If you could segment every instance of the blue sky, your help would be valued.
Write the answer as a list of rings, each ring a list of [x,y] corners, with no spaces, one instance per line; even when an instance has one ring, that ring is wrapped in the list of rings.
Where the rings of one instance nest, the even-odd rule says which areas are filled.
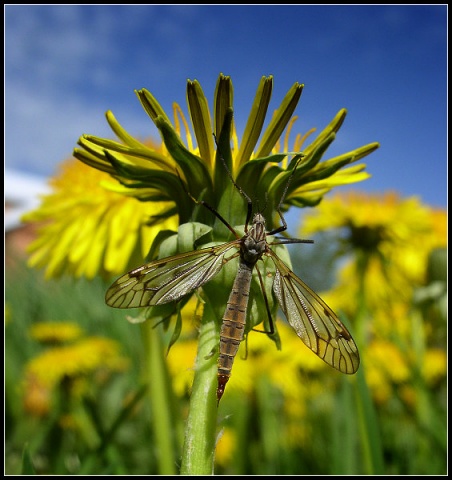
[[[294,131],[303,133],[312,127],[323,128],[342,107],[348,108],[348,116],[325,159],[375,141],[381,142],[381,148],[364,160],[372,178],[355,186],[372,193],[396,190],[403,196],[417,195],[428,205],[444,207],[447,201],[446,119],[447,113],[447,6],[205,6],[201,5],[161,6],[35,6],[5,5],[5,168],[46,176],[54,173],[59,162],[70,156],[79,136],[84,133],[114,138],[103,115],[110,108],[125,129],[137,137],[159,136],[136,98],[133,89],[148,88],[169,113],[174,100],[187,112],[185,90],[187,78],[199,80],[208,99],[212,100],[216,81],[220,72],[233,77],[235,118],[239,134],[243,129],[260,77],[274,75],[274,88],[270,111],[278,106],[284,95],[294,82],[304,83],[305,87],[296,113],[300,116]]]

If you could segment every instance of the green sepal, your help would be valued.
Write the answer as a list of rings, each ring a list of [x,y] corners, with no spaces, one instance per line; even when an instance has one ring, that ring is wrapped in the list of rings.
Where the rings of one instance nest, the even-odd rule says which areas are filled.
[[[167,122],[171,122],[170,121],[165,112],[158,102],[155,98],[147,89],[144,88],[140,90],[134,90],[139,99],[143,107],[154,123],[155,123],[157,118],[160,117],[164,118]]]
[[[269,155],[290,120],[299,100],[304,86],[296,82],[290,89],[284,98],[265,131],[255,156],[259,158]]]
[[[259,139],[265,119],[271,97],[273,85],[273,76],[265,77],[265,76],[261,78],[252,106],[250,114],[242,137],[242,141],[236,158],[236,162],[239,168],[244,164],[246,164],[251,157],[254,149]]]
[[[145,168],[125,163],[105,149],[105,157],[108,159],[118,175],[117,180],[123,185],[129,188],[139,189],[144,188],[154,188],[161,193],[160,200],[173,201],[179,209],[179,215],[188,215],[191,210],[187,201],[187,195],[181,187],[181,180],[174,174],[168,171]],[[144,201],[149,197],[136,195],[139,200]],[[155,193],[154,191],[152,197],[155,198]],[[182,209],[186,208],[187,212]]]
[[[108,123],[117,137],[121,140],[127,145],[132,148],[143,149],[143,144],[128,133],[119,123],[116,119],[112,111],[108,110],[105,115]]]
[[[178,253],[189,252],[187,251],[196,250],[202,246],[212,241],[212,227],[198,222],[190,222],[181,225],[178,230],[177,239],[177,247]]]
[[[141,144],[139,147],[131,147],[115,141],[85,134],[80,138],[83,143],[83,147],[86,148],[86,144],[87,142],[99,147],[99,151],[105,151],[105,149],[112,152],[116,152],[129,157],[135,157],[133,158],[127,158],[128,162],[144,168],[149,168],[147,161],[154,163],[157,166],[168,169],[171,165],[168,160],[168,157],[158,153],[151,149]]]
[[[221,195],[229,186],[233,185],[230,176],[232,173],[232,153],[230,144],[231,132],[233,117],[233,111],[231,107],[225,112],[224,121],[219,135],[217,138],[217,147],[215,163],[214,180],[215,190],[218,194],[217,197]]]
[[[319,204],[322,199],[324,195],[330,191],[330,189],[320,190],[320,193],[308,193],[304,195],[299,195],[295,197],[290,197],[290,205],[296,207],[300,208],[307,207],[313,207]]]
[[[73,148],[73,156],[80,161],[86,165],[114,176],[116,173],[110,164],[105,160],[104,155],[100,156],[87,149],[88,151],[77,148]]]
[[[196,197],[200,191],[207,188],[208,193],[212,191],[211,177],[205,163],[197,156],[191,153],[183,144],[178,135],[169,122],[162,117],[156,118],[156,124],[160,131],[166,147],[173,158],[177,162],[178,166],[182,171],[187,183],[188,190],[192,195]]]
[[[214,96],[214,132],[218,139],[222,130],[227,112],[231,109],[232,111],[233,99],[233,89],[232,82],[229,76],[219,75],[216,86]]]
[[[176,232],[169,230],[162,230],[158,232],[153,241],[149,251],[146,257],[146,261],[150,261],[154,260],[158,258],[158,253],[163,242],[164,242],[168,239],[176,234]],[[159,257],[162,258],[164,257]]]
[[[318,143],[317,147],[308,154],[305,155],[296,170],[294,183],[298,186],[308,182],[305,180],[300,180],[307,172],[310,173],[317,167],[325,152],[331,144],[335,139],[335,135],[333,132],[322,141],[323,142]]]
[[[197,80],[187,82],[187,102],[192,122],[192,124],[199,150],[199,155],[207,165],[212,166],[213,162],[214,142],[212,134],[212,124],[207,100],[204,94],[201,86]]]
[[[304,153],[308,156],[317,149],[319,145],[325,141],[325,139],[329,137],[331,133],[337,133],[344,121],[347,113],[347,109],[341,109],[336,115],[333,119],[322,131],[313,142],[304,149]]]
[[[285,153],[281,153],[279,154],[273,154],[266,157],[258,158],[249,161],[244,164],[240,170],[237,177],[237,184],[241,186],[246,191],[250,190],[249,193],[257,188],[263,190],[261,182],[261,178],[264,171],[268,164],[275,164],[268,168],[277,167],[279,172],[284,170],[277,165],[288,155]]]

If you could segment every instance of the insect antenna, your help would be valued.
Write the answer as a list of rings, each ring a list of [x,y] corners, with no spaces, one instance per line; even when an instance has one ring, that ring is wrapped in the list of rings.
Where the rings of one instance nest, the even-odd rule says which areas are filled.
[[[270,235],[273,235],[287,230],[287,224],[284,217],[282,213],[282,206],[288,191],[290,185],[301,158],[296,162],[296,163],[287,181],[282,195],[278,205],[276,209],[280,217],[281,221],[283,225],[267,233]]]
[[[250,222],[252,214],[252,200],[247,194],[235,181],[230,170],[229,169],[222,155],[218,145],[217,139],[215,134],[213,134],[215,142],[217,146],[217,152],[220,159],[231,181],[234,186],[246,201],[247,203],[247,214],[245,224],[245,234],[248,230],[248,225]]]
[[[280,217],[282,224],[283,225],[267,233],[267,235],[274,235],[283,232],[287,230],[287,223],[283,215],[282,210],[282,206],[288,191],[289,187],[294,175],[303,155],[302,154],[297,161],[288,179],[284,188],[283,193],[276,209]],[[286,239],[281,239],[281,240],[269,243],[271,245],[285,244],[300,243],[314,243],[314,240],[302,239],[298,239],[288,238]]]

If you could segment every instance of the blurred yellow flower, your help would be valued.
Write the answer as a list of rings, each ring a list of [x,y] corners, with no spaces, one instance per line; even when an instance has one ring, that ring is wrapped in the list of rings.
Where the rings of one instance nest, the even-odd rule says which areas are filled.
[[[215,455],[215,463],[226,468],[233,459],[234,452],[237,446],[237,436],[235,430],[228,427],[224,427],[219,435],[219,439],[216,446]]]
[[[446,212],[432,209],[422,203],[415,197],[405,199],[393,192],[381,195],[350,192],[323,201],[316,211],[307,213],[302,229],[303,235],[326,231],[330,234],[331,244],[337,241],[337,254],[347,254],[338,272],[336,286],[323,296],[326,301],[355,322],[354,331],[358,331],[358,344],[364,360],[367,381],[377,402],[383,403],[390,399],[396,387],[406,401],[415,401],[415,388],[406,386],[416,380],[413,374],[421,366],[423,376],[427,382],[445,378],[445,350],[429,349],[428,339],[434,334],[428,322],[424,326],[414,311],[415,293],[428,282],[428,263],[433,250],[447,246]]]
[[[386,304],[389,298],[392,304],[396,298],[406,302],[411,300],[414,286],[423,284],[425,280],[427,260],[433,248],[446,246],[445,228],[446,220],[445,212],[435,212],[422,203],[415,197],[404,199],[392,192],[381,195],[350,192],[324,200],[314,212],[308,212],[301,231],[304,236],[322,231],[333,231],[341,243],[342,253],[353,253],[365,261],[366,274],[363,279],[367,302],[372,309]],[[337,299],[342,298],[340,308],[345,303],[356,303],[359,273],[356,269],[363,268],[360,260],[348,263],[340,272],[341,279],[334,295]]]
[[[25,367],[24,382],[24,405],[28,412],[38,415],[42,415],[48,412],[51,407],[51,395],[53,390],[64,381],[83,378],[98,371],[105,370],[110,372],[117,371],[122,371],[128,367],[128,359],[120,355],[120,347],[118,343],[110,339],[98,337],[87,337],[79,340],[74,344],[62,346],[52,347],[30,360]]]
[[[425,352],[422,365],[423,369],[422,370],[423,376],[426,381],[428,385],[433,386],[440,380],[445,379],[447,372],[447,353],[442,349],[436,348],[432,348]]]
[[[115,191],[116,186],[110,176],[103,172],[90,168],[78,161],[70,160],[60,165],[60,174],[49,181],[54,192],[43,197],[42,205],[36,210],[24,215],[23,222],[39,222],[39,236],[29,247],[30,256],[29,263],[31,267],[46,267],[46,278],[67,274],[77,277],[85,276],[89,278],[100,275],[108,278],[136,266],[146,255],[153,240],[160,230],[176,228],[175,216],[160,220],[159,214],[168,210],[166,202],[155,204],[143,202]]]
[[[71,322],[40,322],[30,326],[30,336],[34,339],[42,343],[64,343],[72,341],[78,338],[83,334],[83,330],[78,324]]]

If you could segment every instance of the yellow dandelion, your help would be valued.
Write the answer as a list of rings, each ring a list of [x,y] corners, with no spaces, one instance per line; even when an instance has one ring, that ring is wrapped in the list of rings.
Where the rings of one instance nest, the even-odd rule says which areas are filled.
[[[23,405],[26,412],[38,417],[42,417],[46,415],[50,412],[52,403],[52,389],[47,385],[41,382],[39,378],[34,374],[28,373],[25,380],[24,389]]]
[[[217,464],[222,466],[227,467],[233,459],[234,451],[236,447],[237,443],[236,434],[234,430],[228,427],[224,427],[221,432],[217,443],[215,456],[215,460]]]
[[[193,366],[195,362],[197,347],[197,338],[187,338],[181,335],[178,342],[174,344],[171,348],[167,358],[168,364],[172,379],[174,392],[180,397],[182,397],[189,393],[193,382],[194,372]]]
[[[128,359],[121,356],[119,344],[112,340],[99,337],[86,337],[70,345],[53,347],[33,358],[26,365],[24,377],[24,405],[27,411],[40,417],[45,414],[51,409],[52,393],[61,382],[71,379],[75,380],[83,378],[100,370],[107,370],[111,372],[122,371],[128,367]]]
[[[27,364],[26,373],[37,379],[43,384],[52,387],[61,381],[64,377],[74,377],[91,373],[97,369],[102,368],[107,368],[111,370],[123,370],[127,364],[127,360],[120,355],[119,350],[119,345],[114,341],[109,339],[98,337],[87,337],[71,345],[55,347],[48,350],[33,359]]]
[[[30,336],[34,339],[42,343],[54,343],[54,344],[70,342],[79,338],[83,334],[83,330],[78,324],[71,322],[41,322],[30,326]]]
[[[400,383],[407,382],[411,377],[410,367],[407,363],[406,359],[402,353],[393,343],[386,341],[375,341],[370,344],[367,350],[367,361],[370,368],[377,366],[380,370],[383,370],[388,378],[395,383]]]
[[[359,296],[358,289],[364,290],[369,311],[374,312],[379,309],[395,308],[393,304],[403,302],[407,305],[412,301],[413,288],[424,284],[428,259],[433,248],[446,246],[445,212],[434,211],[422,203],[415,197],[404,199],[392,192],[381,195],[354,192],[324,200],[315,212],[307,213],[301,234],[308,235],[323,231],[333,232],[341,243],[338,252],[354,254],[351,261],[341,268],[337,287],[333,293],[337,305],[353,317],[356,307],[356,300]]]
[[[154,204],[140,201],[121,192],[107,173],[90,168],[75,160],[68,160],[61,165],[59,174],[51,180],[52,193],[43,197],[42,204],[38,209],[27,214],[22,218],[25,223],[35,222],[39,224],[38,238],[29,246],[30,257],[28,262],[31,267],[46,267],[46,278],[67,274],[77,277],[85,276],[90,279],[97,275],[111,277],[135,266],[145,257],[153,240],[161,230],[175,228],[176,222],[174,217],[160,218],[160,214],[168,212],[168,203]]]
[[[417,395],[416,389],[410,384],[403,384],[398,388],[398,392],[403,402],[411,408],[415,408],[418,400]]]
[[[136,92],[145,110],[160,131],[164,143],[159,146],[141,143],[125,131],[110,111],[106,119],[122,143],[84,134],[79,141],[81,148],[74,149],[74,157],[93,168],[88,169],[71,161],[64,165],[62,171],[51,183],[54,192],[43,199],[42,206],[24,217],[25,222],[43,222],[38,239],[30,246],[30,266],[45,267],[47,278],[67,273],[76,276],[109,275],[127,270],[132,263],[138,264],[145,257],[159,233],[176,228],[174,213],[178,215],[180,224],[196,220],[212,226],[216,220],[206,209],[196,208],[186,193],[203,200],[226,216],[232,225],[242,225],[246,209],[243,198],[231,189],[231,182],[219,157],[223,159],[239,185],[262,205],[267,205],[269,229],[277,218],[275,210],[295,163],[299,165],[288,190],[283,208],[317,204],[326,192],[335,186],[363,180],[369,176],[364,171],[365,165],[350,166],[379,147],[374,143],[337,157],[321,161],[322,156],[335,137],[347,114],[344,108],[302,153],[277,152],[279,139],[286,125],[293,129],[291,118],[304,86],[297,83],[290,89],[267,128],[262,131],[273,85],[273,77],[262,77],[242,141],[239,145],[232,118],[232,84],[230,78],[220,75],[216,92],[213,120],[201,87],[197,81],[188,81],[187,96],[194,136],[190,131],[180,106],[174,106],[174,126],[153,96],[145,89]],[[297,136],[294,146],[300,148],[302,141]],[[218,147],[217,153],[212,130],[216,135]],[[234,145],[231,151],[229,139]]]
[[[423,359],[422,366],[422,370],[423,376],[428,385],[435,385],[440,381],[446,379],[447,369],[447,353],[443,349],[435,348],[431,348],[426,351]]]

